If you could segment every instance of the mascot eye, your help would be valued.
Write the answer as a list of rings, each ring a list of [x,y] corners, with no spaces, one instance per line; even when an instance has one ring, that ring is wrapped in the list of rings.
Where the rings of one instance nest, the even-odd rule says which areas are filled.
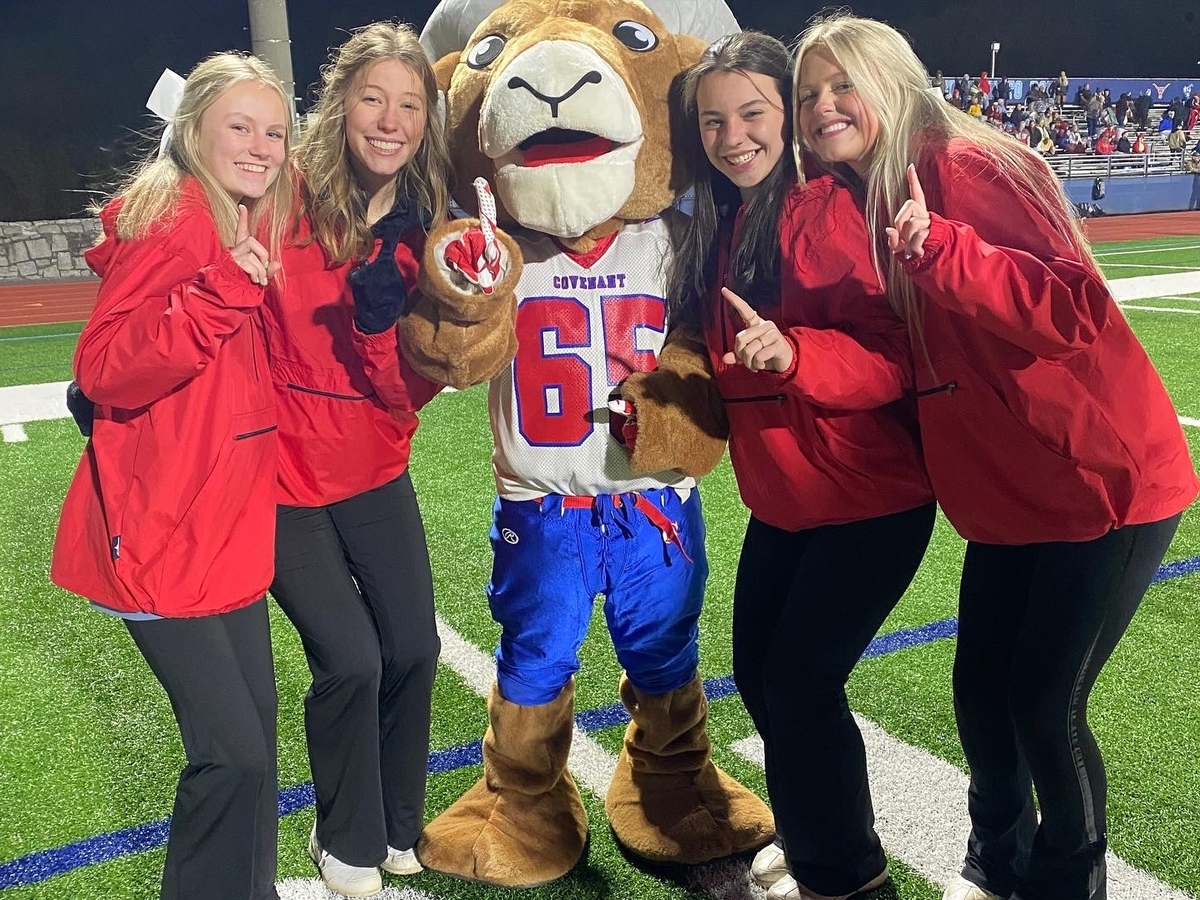
[[[647,52],[655,48],[659,42],[658,38],[650,28],[635,21],[626,20],[618,23],[613,29],[614,36],[629,49],[638,52]]]
[[[467,64],[474,69],[483,69],[492,63],[501,53],[507,42],[503,36],[493,34],[485,37],[472,48],[467,57]]]

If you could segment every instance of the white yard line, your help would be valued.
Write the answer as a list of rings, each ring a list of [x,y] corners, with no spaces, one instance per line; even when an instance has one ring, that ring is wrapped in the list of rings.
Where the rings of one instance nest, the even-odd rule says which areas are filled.
[[[1151,311],[1180,314],[1200,314],[1200,309],[1189,309],[1165,307],[1146,306],[1123,303],[1119,303],[1120,308],[1124,310],[1134,310]]]
[[[1137,264],[1121,262],[1111,264],[1125,269],[1136,268],[1159,270],[1169,270],[1170,272],[1179,273],[1193,271],[1191,268],[1174,265]]]
[[[1115,299],[1119,301],[1139,300],[1157,298],[1170,294],[1174,294],[1200,292],[1200,271],[1192,271],[1184,273],[1152,275],[1110,280],[1108,285]]]
[[[1178,419],[1180,423],[1186,426],[1200,428],[1200,419],[1183,416],[1179,416]]]
[[[65,393],[68,382],[54,382],[41,384],[0,387],[0,425],[5,425],[35,421],[66,418],[70,415],[66,406]]]
[[[344,900],[344,896],[330,892],[317,877],[307,879],[297,878],[289,878],[276,885],[281,900]],[[370,895],[373,900],[437,900],[433,895],[410,888],[397,888],[388,884],[381,892]]]
[[[1121,250],[1112,250],[1094,253],[1097,258],[1101,259],[1117,255],[1140,254],[1156,252],[1170,252],[1188,250],[1196,250],[1200,249],[1200,245],[1188,245],[1182,246],[1142,249],[1137,248]]]
[[[925,751],[891,737],[882,728],[867,719],[856,717],[865,738],[877,818],[876,826],[888,853],[943,887],[959,873],[969,827],[966,810],[967,776],[955,767]],[[471,644],[439,617],[438,629],[442,642],[441,661],[455,672],[480,696],[486,696],[494,677],[494,658]],[[605,795],[616,759],[576,725],[569,764],[578,781],[599,798]],[[1123,900],[1194,900],[1108,853],[1110,896]],[[765,894],[751,883],[744,863],[734,867],[727,863],[697,868],[696,887],[717,898],[759,898]],[[756,735],[735,743],[734,750],[761,767],[763,763],[762,740]]]
[[[872,721],[856,715],[866,748],[869,778],[876,814],[875,827],[888,854],[900,860],[935,884],[945,885],[960,873],[970,827],[967,809],[968,778],[960,769],[921,749],[895,739]],[[1106,855],[1109,883],[1108,895],[1116,900],[1190,900],[1194,899],[1162,883],[1149,874],[1127,864],[1110,852]],[[734,750],[757,765],[763,766],[763,743],[757,735],[735,743]]]

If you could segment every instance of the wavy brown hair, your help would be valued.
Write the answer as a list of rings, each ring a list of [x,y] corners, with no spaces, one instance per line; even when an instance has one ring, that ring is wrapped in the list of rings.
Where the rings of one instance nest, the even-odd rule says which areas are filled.
[[[303,211],[312,221],[314,237],[339,264],[369,253],[373,241],[367,219],[368,201],[355,176],[345,133],[345,110],[362,88],[368,67],[381,60],[396,59],[415,72],[424,87],[426,124],[424,134],[414,157],[397,173],[396,196],[413,198],[429,215],[434,226],[444,220],[448,208],[450,165],[444,129],[438,114],[438,90],[435,76],[413,29],[402,23],[378,22],[356,29],[348,40],[333,52],[331,60],[322,70],[322,86],[297,155],[297,165],[301,174]]]

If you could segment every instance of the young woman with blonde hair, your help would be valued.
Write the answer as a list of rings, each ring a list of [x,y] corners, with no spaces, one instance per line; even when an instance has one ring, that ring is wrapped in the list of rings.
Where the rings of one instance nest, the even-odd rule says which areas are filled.
[[[376,23],[359,29],[335,51],[297,156],[300,203],[296,232],[282,253],[283,276],[270,292],[265,311],[279,422],[280,455],[275,578],[270,591],[300,634],[314,680],[305,701],[305,722],[317,809],[309,850],[328,888],[347,896],[363,896],[382,889],[380,870],[402,875],[421,871],[412,850],[423,823],[432,688],[440,646],[434,620],[432,581],[425,535],[407,463],[418,410],[442,387],[414,374],[398,349],[395,323],[415,285],[427,229],[446,216],[449,161],[436,110],[437,84],[415,34],[407,25]]]
[[[935,494],[948,519],[968,542],[961,583],[954,683],[955,712],[971,776],[969,803],[972,825],[962,877],[946,889],[946,900],[1100,900],[1105,897],[1106,789],[1103,761],[1087,722],[1087,695],[1135,612],[1198,485],[1184,438],[1165,388],[1107,288],[1058,181],[1037,154],[948,107],[927,89],[927,72],[901,34],[882,23],[845,14],[815,21],[802,35],[796,55],[797,145],[860,195],[868,237],[855,251],[872,264],[910,330],[922,449]]]
[[[259,312],[267,283],[275,273],[285,223],[291,212],[291,182],[280,176],[288,155],[290,122],[283,88],[267,66],[253,57],[224,52],[199,63],[188,77],[166,143],[100,213],[105,237],[86,257],[102,280],[96,306],[80,337],[74,360],[75,378],[95,406],[90,439],[65,500],[50,569],[54,583],[91,599],[96,607],[121,618],[171,700],[187,759],[176,792],[160,896],[166,900],[266,900],[275,894],[277,826],[276,695],[264,593],[271,579],[276,461],[275,419]]]

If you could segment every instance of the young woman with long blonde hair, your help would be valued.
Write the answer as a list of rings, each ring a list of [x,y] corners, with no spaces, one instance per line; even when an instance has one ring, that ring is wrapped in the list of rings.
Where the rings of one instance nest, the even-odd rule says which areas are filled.
[[[1044,161],[1026,147],[948,107],[928,88],[927,72],[902,35],[881,22],[837,14],[808,27],[798,45],[795,96],[798,152],[809,153],[860,196],[869,238],[853,249],[873,265],[911,336],[921,443],[934,492],[947,518],[968,542],[960,589],[954,692],[958,728],[971,774],[969,803],[972,825],[962,877],[946,889],[946,900],[1099,900],[1105,896],[1106,788],[1103,760],[1087,723],[1087,702],[1094,681],[1134,615],[1185,509],[1197,494],[1197,482],[1176,414],[1161,381],[1109,292],[1061,188]]]
[[[291,182],[282,172],[288,155],[290,124],[283,87],[267,66],[253,57],[224,52],[199,63],[186,80],[167,142],[100,213],[105,236],[86,258],[102,280],[94,310],[80,337],[74,360],[74,377],[95,406],[88,444],[64,504],[50,569],[54,583],[91,599],[95,607],[121,618],[171,701],[187,759],[176,790],[161,891],[162,900],[267,900],[275,897],[277,825],[276,700],[265,592],[272,575],[276,459],[275,420],[260,313],[267,284],[276,272],[283,231],[291,212]]]

